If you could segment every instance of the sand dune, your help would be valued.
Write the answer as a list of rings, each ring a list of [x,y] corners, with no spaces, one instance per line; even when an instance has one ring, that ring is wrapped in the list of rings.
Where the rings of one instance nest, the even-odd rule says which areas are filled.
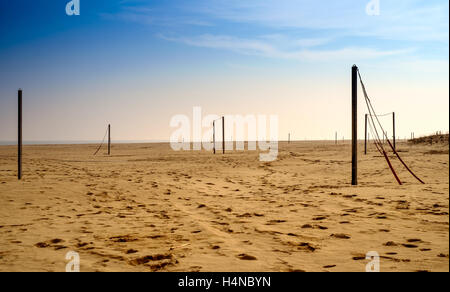
[[[399,147],[404,158],[428,184],[420,185],[394,159],[394,165],[405,185],[397,185],[382,157],[372,147],[368,156],[360,155],[360,186],[350,187],[350,145],[336,145],[326,142],[297,142],[288,145],[281,143],[278,160],[271,163],[258,162],[258,152],[231,152],[214,156],[208,152],[173,152],[167,144],[128,144],[114,145],[111,158],[101,154],[94,158],[95,145],[24,146],[24,179],[19,183],[16,178],[16,147],[0,146],[0,271],[65,271],[67,251],[76,251],[81,255],[81,271],[365,271],[367,251],[377,251],[381,257],[381,271],[449,271],[449,166],[448,145],[409,145],[401,142]]]

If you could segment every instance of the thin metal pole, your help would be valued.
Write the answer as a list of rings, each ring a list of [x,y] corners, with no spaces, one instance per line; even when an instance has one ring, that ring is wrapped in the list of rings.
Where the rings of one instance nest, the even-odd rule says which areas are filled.
[[[215,133],[215,121],[213,121],[213,153],[216,154],[216,148]]]
[[[222,120],[222,133],[223,139],[222,144],[223,150],[223,154],[225,154],[225,118],[223,115]]]
[[[358,139],[357,132],[357,94],[358,68],[355,64],[352,68],[352,185],[358,185],[357,174],[357,165],[358,161],[357,150]]]
[[[396,149],[396,125],[395,116],[395,112],[393,112],[393,143],[394,149],[396,152],[397,147]]]
[[[111,128],[109,124],[108,126],[108,155],[112,154],[111,153]]]
[[[366,156],[367,154],[367,148],[368,132],[368,114],[365,114],[365,150],[364,152]]]
[[[22,91],[23,90],[19,89],[18,94],[18,180],[22,180]]]

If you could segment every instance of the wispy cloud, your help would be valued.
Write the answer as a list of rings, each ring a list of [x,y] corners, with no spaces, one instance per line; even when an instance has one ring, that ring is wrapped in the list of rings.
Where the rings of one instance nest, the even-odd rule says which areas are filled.
[[[191,46],[232,51],[241,54],[283,59],[302,60],[330,60],[334,58],[341,60],[360,60],[380,58],[397,55],[422,57],[426,59],[448,59],[448,9],[449,3],[445,0],[381,0],[381,16],[370,16],[366,14],[366,6],[371,0],[320,0],[193,0],[188,2],[172,0],[155,3],[138,0],[126,0],[117,13],[106,14],[102,17],[150,25],[157,31],[165,31],[160,37],[168,41],[181,43]]]
[[[405,50],[401,50],[381,51],[376,49],[351,47],[331,50],[311,50],[310,46],[321,44],[326,41],[319,39],[315,40],[311,39],[299,40],[292,41],[292,43],[298,43],[298,48],[289,50],[278,47],[269,41],[267,37],[260,39],[246,39],[223,35],[212,35],[208,34],[194,37],[170,37],[159,34],[161,38],[169,41],[182,43],[191,46],[207,48],[227,50],[242,54],[283,59],[289,59],[303,61],[358,60],[370,59],[408,53],[412,51],[411,49]]]
[[[130,6],[128,2],[123,2],[123,5],[118,12],[110,13],[101,13],[100,16],[105,19],[112,20],[116,20],[140,23],[140,24],[149,25],[169,27],[186,26],[184,25],[197,26],[212,26],[214,24],[203,19],[193,17],[186,15],[181,15],[167,11],[166,11],[160,7],[155,8],[150,6]]]
[[[381,12],[379,16],[370,16],[366,14],[366,5],[372,0],[319,0],[193,0],[188,2],[184,1],[169,0],[155,3],[141,0],[123,0],[118,12],[106,14],[108,17],[157,25],[172,26],[179,24],[205,26],[223,26],[224,22],[250,25],[268,30],[303,29],[318,31],[331,31],[340,35],[372,37],[382,39],[416,41],[435,41],[449,43],[449,2],[445,0],[380,0],[381,6]]]
[[[284,44],[285,46],[306,48],[309,47],[316,47],[328,44],[337,39],[335,36],[319,37],[295,37],[284,34],[279,33],[277,34],[269,34],[260,36],[260,38],[267,41],[271,43]]]
[[[381,14],[377,16],[367,16],[366,11],[366,6],[371,0],[356,1],[352,0],[325,0],[321,1],[311,0],[249,0],[245,1],[237,0],[198,0],[196,5],[187,8],[209,18],[226,20],[231,22],[251,24],[280,29],[287,28],[301,28],[323,30],[339,30],[350,35],[371,36],[385,39],[423,41],[441,41],[448,42],[449,16],[448,17],[449,2],[445,0],[430,0],[426,1],[410,0],[381,0]]]

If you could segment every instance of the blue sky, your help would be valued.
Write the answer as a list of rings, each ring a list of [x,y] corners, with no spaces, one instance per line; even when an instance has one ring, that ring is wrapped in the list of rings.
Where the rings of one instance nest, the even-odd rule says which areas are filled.
[[[25,108],[25,131],[27,140],[90,140],[102,138],[106,122],[114,125],[116,140],[167,139],[173,130],[169,126],[170,117],[177,114],[191,114],[193,106],[202,106],[206,114],[279,114],[281,138],[292,132],[295,139],[314,139],[333,138],[335,131],[349,138],[349,74],[352,63],[358,64],[367,84],[367,88],[380,112],[397,111],[399,118],[399,136],[404,137],[413,131],[419,134],[448,129],[448,57],[449,53],[448,0],[380,0],[380,16],[369,16],[366,12],[367,0],[314,1],[310,0],[203,0],[183,1],[81,0],[81,16],[67,16],[65,12],[66,0],[31,1],[30,0],[0,1],[0,140],[15,140],[16,94],[18,88],[24,88]]]

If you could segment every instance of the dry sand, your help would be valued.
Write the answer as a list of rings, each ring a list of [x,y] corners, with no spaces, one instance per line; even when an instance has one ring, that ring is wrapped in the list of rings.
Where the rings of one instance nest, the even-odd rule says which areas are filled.
[[[146,144],[114,145],[112,157],[92,155],[97,145],[24,146],[24,179],[19,183],[16,178],[16,147],[0,146],[0,271],[65,271],[67,251],[77,251],[81,258],[81,271],[365,271],[367,251],[377,251],[381,257],[381,271],[449,271],[449,164],[448,145],[414,145],[400,144],[401,153],[409,164],[428,184],[422,186],[402,168],[398,161],[393,162],[406,185],[397,185],[382,157],[371,147],[369,155],[360,155],[359,187],[350,187],[350,146],[324,142],[297,142],[289,145],[281,143],[279,159],[271,163],[258,162],[258,152],[233,152],[215,156],[207,152],[174,152],[165,144]]]

